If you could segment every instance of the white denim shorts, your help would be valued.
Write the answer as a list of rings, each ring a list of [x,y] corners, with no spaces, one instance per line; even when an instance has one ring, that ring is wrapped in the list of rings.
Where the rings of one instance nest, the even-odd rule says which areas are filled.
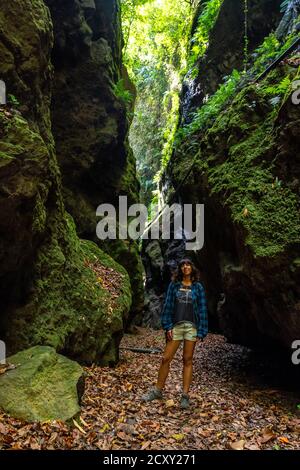
[[[197,335],[197,330],[193,324],[189,322],[180,322],[173,327],[173,340],[183,340],[196,341]]]

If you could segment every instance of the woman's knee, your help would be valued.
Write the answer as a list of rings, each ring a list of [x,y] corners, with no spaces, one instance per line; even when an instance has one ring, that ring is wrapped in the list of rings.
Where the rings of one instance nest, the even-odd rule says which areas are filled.
[[[190,366],[192,365],[193,357],[189,355],[190,356],[183,356],[183,360],[184,366]]]
[[[172,359],[172,357],[168,355],[166,355],[162,357],[162,365],[169,365],[171,363]]]

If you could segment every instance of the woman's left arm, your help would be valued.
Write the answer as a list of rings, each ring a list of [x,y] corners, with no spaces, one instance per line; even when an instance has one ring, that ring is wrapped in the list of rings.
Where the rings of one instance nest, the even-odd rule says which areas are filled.
[[[197,333],[197,337],[202,338],[202,339],[206,337],[208,333],[208,322],[207,307],[205,291],[201,283],[199,283],[198,286],[198,301],[199,307],[200,323],[198,326]]]

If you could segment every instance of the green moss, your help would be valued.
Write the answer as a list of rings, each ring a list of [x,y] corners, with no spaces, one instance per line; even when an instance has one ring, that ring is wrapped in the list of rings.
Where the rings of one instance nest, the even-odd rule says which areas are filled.
[[[2,168],[10,164],[15,160],[14,157],[13,157],[2,151],[0,151],[0,168]]]
[[[286,101],[286,83],[291,83],[297,72],[289,67],[282,67],[271,73],[260,85],[248,85],[239,93],[225,111],[218,116],[210,129],[201,136],[192,137],[182,145],[181,153],[185,156],[187,147],[194,143],[200,152],[195,167],[195,172],[205,172],[210,193],[219,199],[224,206],[229,208],[233,221],[245,229],[245,242],[252,251],[254,256],[265,257],[273,257],[285,251],[289,245],[300,242],[299,198],[285,182],[279,180],[276,175],[279,131],[277,127],[277,120],[280,110]],[[274,103],[270,102],[270,89],[273,85],[278,92],[284,88],[284,93],[279,94],[278,102]],[[175,174],[184,174],[183,169],[191,160],[181,156]]]
[[[33,233],[41,233],[45,230],[46,224],[47,215],[45,205],[45,201],[42,197],[41,192],[38,192],[36,197],[35,208],[34,206],[33,216],[33,220],[32,229]]]
[[[128,315],[131,303],[130,281],[125,270],[101,250],[93,242],[81,241],[77,236],[73,220],[64,210],[60,190],[59,171],[55,157],[52,152],[52,145],[47,146],[39,134],[30,128],[27,121],[20,116],[5,117],[0,112],[0,128],[2,139],[0,146],[2,161],[16,162],[22,170],[14,173],[13,179],[8,178],[6,182],[8,191],[12,192],[20,201],[26,200],[33,206],[30,230],[32,237],[39,236],[39,243],[32,269],[31,293],[23,306],[11,309],[4,321],[8,347],[13,352],[38,344],[52,346],[57,350],[83,361],[103,361],[107,364],[106,351],[110,358],[118,359],[118,344],[122,334],[123,324]],[[110,306],[112,299],[109,291],[101,287],[94,272],[85,264],[86,260],[97,258],[101,264],[106,265],[122,274],[123,281],[120,286],[115,308],[111,311]],[[26,218],[26,223],[30,223],[30,218]]]
[[[243,137],[240,142],[228,148],[228,157],[225,162],[209,170],[208,175],[212,193],[221,193],[225,195],[224,203],[230,207],[234,221],[243,225],[248,233],[246,242],[257,256],[273,256],[283,251],[288,244],[300,242],[300,226],[298,204],[296,195],[289,189],[278,185],[273,174],[273,162],[269,160],[269,155],[276,155],[276,133],[274,129],[274,120],[276,113],[271,109],[263,121],[254,124],[250,114],[245,107],[245,102],[253,105],[254,110],[263,108],[262,97],[257,93],[253,102],[253,90],[250,86],[235,99],[230,109],[226,111],[229,129],[234,129],[239,120],[245,127],[240,126],[243,132]],[[220,133],[217,120],[215,125]]]
[[[211,0],[213,1],[206,2],[200,15],[197,22],[197,27],[191,40],[192,45],[190,49],[190,53],[188,59],[190,67],[194,65],[197,60],[204,55],[206,51],[209,44],[209,36],[218,16],[223,0]]]
[[[81,361],[102,361],[106,351],[110,346],[111,339],[114,334],[122,332],[124,318],[128,313],[131,302],[130,284],[126,271],[101,250],[92,241],[80,241],[76,235],[74,223],[70,216],[66,214],[66,233],[67,237],[61,246],[54,237],[39,250],[36,268],[36,274],[37,278],[34,295],[26,307],[15,311],[11,322],[12,326],[10,340],[20,349],[35,344],[49,345],[62,352]],[[100,285],[94,272],[84,264],[86,260],[92,261],[97,260],[102,264],[121,273],[123,281],[119,288],[119,294],[116,308],[110,310],[111,297],[110,293]],[[13,331],[18,332],[17,337],[13,338]]]
[[[83,372],[82,368],[74,362],[58,354],[51,348],[43,346],[37,346],[24,351],[20,352],[13,356],[8,358],[8,362],[17,366],[16,368],[0,376],[0,405],[2,409],[13,417],[27,421],[68,420],[72,418],[80,412],[80,407],[78,403],[78,398],[77,387],[79,380],[82,380]]]

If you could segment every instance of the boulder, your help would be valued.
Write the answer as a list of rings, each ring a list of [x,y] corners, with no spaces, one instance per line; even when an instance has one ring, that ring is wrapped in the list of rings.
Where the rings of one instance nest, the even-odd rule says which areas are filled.
[[[61,355],[57,354],[53,348],[45,346],[36,346],[11,356],[6,361],[15,367],[0,375],[0,408],[13,417],[31,422],[36,421],[59,420],[68,421],[80,412],[79,404],[84,388],[83,369],[75,362]]]

